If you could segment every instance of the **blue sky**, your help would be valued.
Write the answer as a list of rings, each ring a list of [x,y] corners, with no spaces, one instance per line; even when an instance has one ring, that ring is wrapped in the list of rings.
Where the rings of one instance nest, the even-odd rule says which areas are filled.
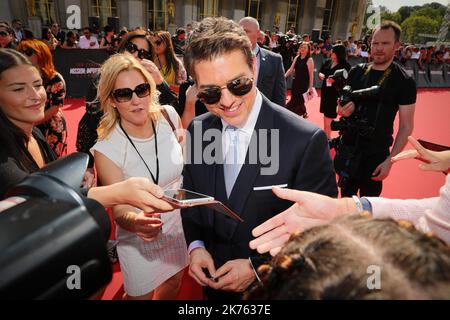
[[[396,11],[402,6],[409,6],[422,5],[428,3],[437,2],[446,5],[448,4],[449,0],[436,0],[432,1],[428,0],[372,0],[373,4],[377,6],[380,5],[387,7],[390,11]]]

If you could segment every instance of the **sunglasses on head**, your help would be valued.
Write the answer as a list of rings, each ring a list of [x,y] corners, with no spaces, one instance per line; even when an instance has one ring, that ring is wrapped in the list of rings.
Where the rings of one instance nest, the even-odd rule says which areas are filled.
[[[25,55],[29,57],[30,57],[36,52],[31,48],[26,48],[20,51]]]
[[[209,86],[204,89],[197,94],[197,98],[202,102],[206,104],[215,104],[219,102],[221,98],[222,89],[227,88],[233,95],[238,96],[243,96],[250,92],[253,86],[253,79],[245,76],[243,76],[229,82],[225,86],[221,87],[217,86]]]
[[[132,54],[136,52],[138,53],[138,57],[141,59],[145,59],[150,60],[152,59],[152,56],[150,52],[146,50],[142,49],[138,49],[138,48],[135,43],[129,42],[126,45],[125,50]]]
[[[129,88],[123,88],[117,89],[113,91],[112,95],[117,102],[127,102],[131,100],[134,92],[139,98],[143,98],[146,97],[150,95],[150,84],[146,83],[143,83],[137,86],[136,86],[134,90],[133,90]]]

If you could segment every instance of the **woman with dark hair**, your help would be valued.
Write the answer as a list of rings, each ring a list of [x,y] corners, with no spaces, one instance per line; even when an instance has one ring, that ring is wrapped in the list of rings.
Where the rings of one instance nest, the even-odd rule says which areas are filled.
[[[33,125],[39,122],[44,118],[44,109],[46,102],[46,95],[44,83],[37,68],[22,54],[12,49],[0,49],[0,146],[0,199],[4,198],[8,190],[32,173],[43,167],[57,158],[38,128]],[[173,206],[162,200],[163,190],[145,178],[130,178],[126,180],[109,186],[87,189],[87,196],[100,202],[103,206],[107,207],[119,204],[128,204],[139,208],[148,213],[153,212],[164,212],[174,210]]]
[[[62,48],[67,49],[74,49],[78,48],[78,43],[76,35],[73,31],[69,31],[66,36],[66,40],[62,47]]]
[[[347,61],[347,54],[345,46],[341,45],[335,45],[332,49],[331,58],[324,63],[319,72],[319,79],[322,81],[320,111],[324,116],[324,130],[329,140],[331,136],[331,121],[337,117],[337,111],[336,113],[338,94],[337,86],[343,85],[340,83],[335,83],[333,76],[336,71],[344,69],[347,73],[351,68],[350,64]]]
[[[106,25],[104,28],[104,36],[101,41],[100,44],[100,48],[102,48],[110,50],[114,50],[113,44],[114,40],[114,32],[113,28],[109,25]]]
[[[50,51],[46,44],[38,40],[25,40],[20,43],[17,49],[26,55],[32,64],[39,68],[44,82],[44,86],[47,94],[47,98],[45,110],[45,117],[40,122],[36,123],[54,152],[58,158],[59,158],[67,153],[67,128],[65,119],[61,110],[64,104],[64,100],[66,93],[66,89],[65,82],[62,76],[57,72],[53,63],[53,59]]]
[[[293,73],[295,73],[295,77],[293,81],[291,91],[292,95],[291,100],[287,103],[286,107],[290,110],[306,119],[308,116],[303,95],[304,93],[313,94],[313,83],[314,79],[313,75],[314,69],[314,63],[311,57],[311,48],[309,42],[301,42],[297,55],[294,59],[290,68],[286,72],[285,77],[288,78]]]
[[[44,27],[42,30],[42,41],[48,46],[51,51],[55,50],[58,45],[58,41],[54,36],[51,31],[50,28]]]
[[[126,37],[122,40],[118,48],[119,53],[127,52],[135,57],[145,68],[151,75],[155,82],[157,90],[160,92],[159,101],[161,105],[170,105],[177,107],[178,102],[176,94],[170,90],[170,88],[160,73],[158,67],[153,63],[154,55],[154,47],[148,33],[145,30],[140,29],[128,33]],[[97,88],[96,83],[91,86],[91,89],[87,97],[86,112],[79,123],[76,144],[77,151],[89,154],[90,158],[90,163],[89,165],[92,181],[94,177],[93,162],[93,158],[90,150],[97,140],[97,130],[100,120],[103,115],[97,97]]]
[[[169,85],[174,86],[178,86],[182,83],[187,79],[186,71],[181,61],[176,57],[173,46],[171,38],[170,33],[166,31],[159,31],[154,34],[155,54],[156,52],[155,62],[161,73]]]

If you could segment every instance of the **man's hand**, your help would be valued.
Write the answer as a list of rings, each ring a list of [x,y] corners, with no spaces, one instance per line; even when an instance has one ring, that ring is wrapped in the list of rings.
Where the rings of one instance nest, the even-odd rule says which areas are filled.
[[[222,290],[234,292],[242,292],[247,289],[256,277],[248,259],[238,259],[232,260],[226,263],[216,271],[215,276],[218,279],[216,283],[214,280],[209,280],[208,283],[211,288],[218,290]]]
[[[206,268],[212,277],[215,277],[216,272],[213,260],[211,256],[208,251],[204,248],[196,248],[190,252],[190,257],[189,274],[199,285],[203,286],[207,286],[212,280],[208,279],[208,278],[205,274],[202,269]]]
[[[372,174],[372,180],[379,181],[381,181],[387,178],[391,169],[392,165],[391,158],[389,157],[379,165],[378,166]]]
[[[449,172],[450,168],[450,151],[435,152],[427,149],[422,146],[416,139],[409,135],[408,140],[415,149],[407,150],[400,153],[391,159],[392,163],[406,159],[417,159],[426,163],[419,165],[419,168],[425,171]]]
[[[291,234],[297,231],[303,231],[321,225],[328,223],[335,218],[344,214],[352,212],[356,209],[354,202],[349,199],[335,199],[322,195],[314,193],[294,190],[289,189],[273,188],[273,191],[279,198],[296,202],[290,208],[275,216],[253,229],[252,233],[256,238],[250,242],[250,248],[255,249],[260,253],[264,253],[269,251],[273,257],[280,251],[282,246],[287,242]]]
[[[355,105],[352,101],[343,106],[341,106],[340,101],[340,99],[338,99],[338,112],[337,110],[338,115],[346,117],[349,117],[355,110]]]

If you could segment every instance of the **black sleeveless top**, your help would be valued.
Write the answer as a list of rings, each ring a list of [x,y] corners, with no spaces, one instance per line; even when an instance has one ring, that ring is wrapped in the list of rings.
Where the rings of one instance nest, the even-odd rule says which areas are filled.
[[[310,81],[308,68],[307,63],[310,57],[308,56],[303,59],[302,60],[300,56],[298,56],[295,66],[295,77],[293,85],[293,87],[301,93],[303,93],[307,91],[309,87],[309,83]]]
[[[7,191],[26,177],[31,173],[39,170],[39,166],[35,162],[31,171],[32,172],[28,172],[11,153],[10,151],[0,147],[0,199],[3,199]],[[52,149],[50,148],[40,130],[35,127],[32,133],[38,144],[45,164],[47,164],[57,159]]]

